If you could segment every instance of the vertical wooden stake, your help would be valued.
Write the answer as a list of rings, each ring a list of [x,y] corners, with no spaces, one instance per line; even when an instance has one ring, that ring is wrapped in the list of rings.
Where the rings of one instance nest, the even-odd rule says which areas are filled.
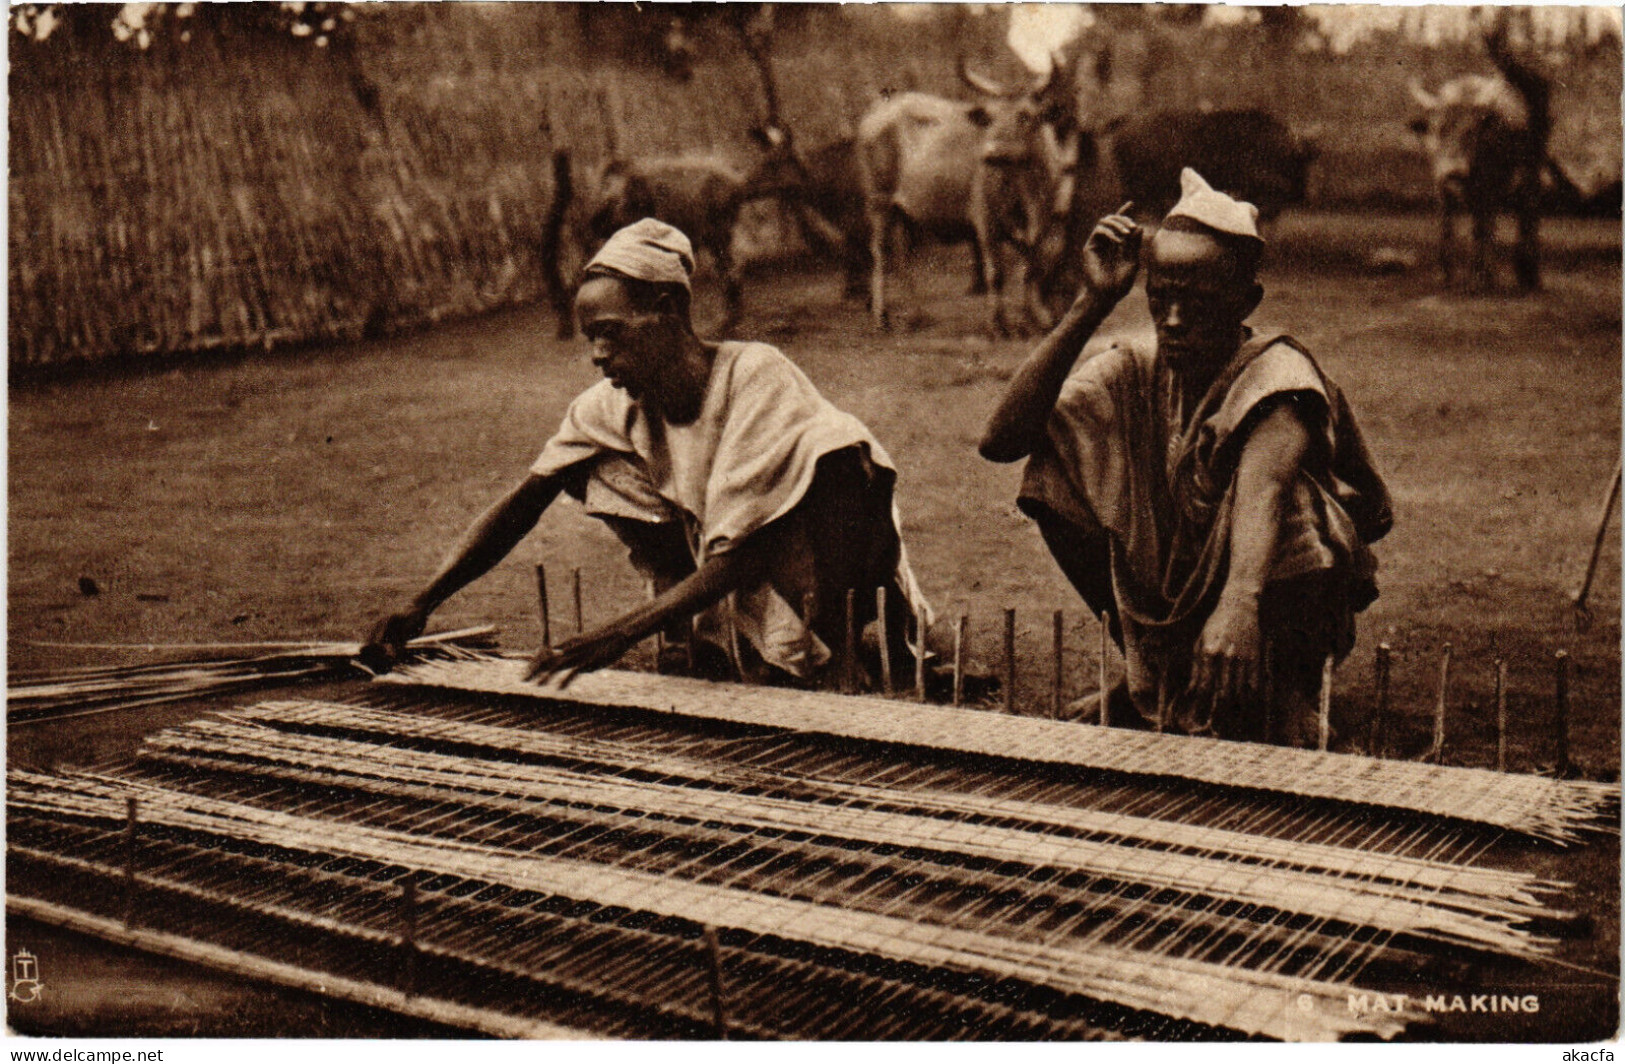
[[[1108,655],[1110,639],[1109,626],[1109,614],[1103,611],[1099,616],[1100,624],[1098,674],[1100,698],[1099,723],[1103,726],[1110,726]]]
[[[417,994],[419,983],[419,953],[417,941],[418,909],[417,885],[415,879],[408,879],[402,884],[401,907],[401,937],[403,957],[403,992],[408,998]]]
[[[721,953],[716,928],[707,924],[704,929],[704,944],[708,957],[708,961],[713,1022],[716,1038],[720,1040],[727,1040],[727,1019],[725,1003]]]
[[[1158,735],[1164,732],[1167,721],[1167,679],[1165,674],[1158,676],[1157,687],[1157,696],[1155,731]]]
[[[1318,726],[1318,749],[1323,752],[1328,750],[1330,734],[1330,711],[1332,695],[1332,688],[1335,657],[1328,653],[1323,663],[1319,697]]]
[[[1015,692],[1017,672],[1015,636],[1015,618],[1016,612],[1014,608],[1006,608],[1004,612],[1005,695],[1004,700],[1004,711],[1012,714],[1015,710]]]
[[[655,629],[654,637],[656,670],[658,671],[665,645],[664,627]],[[647,598],[651,603],[657,596],[656,587],[653,579],[648,579],[646,583],[646,592]]]
[[[848,588],[845,595],[845,618],[843,680],[844,688],[847,693],[855,693],[858,685],[857,639],[856,624],[856,590]]]
[[[812,667],[816,647],[818,643],[818,638],[814,625],[817,607],[817,599],[814,591],[808,591],[802,595],[802,618],[806,633],[805,641],[808,667]],[[827,683],[827,673],[824,682]]]
[[[927,641],[929,624],[925,608],[921,606],[916,609],[915,687],[918,701],[922,703],[927,702],[926,687],[926,670],[925,666]]]
[[[1382,758],[1386,751],[1386,733],[1392,650],[1390,644],[1382,641],[1376,650],[1376,704],[1374,709],[1368,746],[1371,756]]]
[[[954,631],[953,672],[953,692],[952,697],[953,705],[958,706],[962,704],[963,698],[964,660],[966,648],[966,638],[968,622],[968,614],[962,614],[955,620]]]
[[[1555,727],[1557,743],[1557,753],[1554,772],[1558,778],[1566,778],[1570,771],[1569,712],[1569,674],[1570,656],[1566,650],[1558,650],[1555,655],[1556,671],[1556,685],[1555,689],[1556,711]]]
[[[1496,675],[1495,682],[1497,751],[1496,766],[1498,771],[1505,772],[1507,757],[1507,667],[1504,659],[1496,659],[1495,664]]]
[[[880,657],[883,693],[887,697],[894,696],[894,683],[890,650],[889,625],[887,616],[888,596],[886,587],[882,585],[876,588],[877,628],[880,650]]]
[[[1443,647],[1439,670],[1439,688],[1434,717],[1434,730],[1433,743],[1427,759],[1443,764],[1445,740],[1445,723],[1447,703],[1449,672],[1453,646],[1447,642]]]
[[[124,923],[126,928],[133,927],[136,916],[138,887],[137,872],[138,846],[138,800],[132,796],[126,799],[127,820],[125,834],[125,902]]]
[[[580,568],[573,568],[572,573],[572,589],[574,609],[575,633],[580,634],[584,632],[584,617],[582,599],[582,587],[581,572]]]
[[[538,562],[535,568],[540,622],[541,626],[541,643],[544,648],[551,648],[550,618],[545,565]]]
[[[688,640],[686,646],[686,665],[688,675],[692,677],[696,672],[696,662],[698,638],[698,617],[691,615],[688,620]]]
[[[1052,718],[1060,719],[1063,710],[1064,664],[1064,648],[1063,611],[1058,609],[1053,612],[1052,637],[1053,667],[1051,700]]]
[[[737,626],[737,593],[731,591],[722,602],[725,616],[727,646],[736,679],[741,682],[746,681]]]

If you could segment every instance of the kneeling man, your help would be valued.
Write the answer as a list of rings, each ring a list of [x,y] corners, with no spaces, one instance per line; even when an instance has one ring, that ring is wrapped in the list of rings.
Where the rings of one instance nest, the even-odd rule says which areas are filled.
[[[628,546],[632,563],[655,585],[653,600],[536,658],[533,674],[592,669],[611,663],[644,638],[664,629],[675,646],[690,639],[690,625],[712,655],[724,652],[745,679],[813,682],[831,675],[835,650],[844,644],[847,590],[855,589],[855,624],[875,618],[877,587],[890,587],[892,651],[903,653],[902,633],[923,603],[901,544],[893,501],[894,465],[862,423],[831,405],[792,361],[768,344],[701,341],[690,319],[691,243],[680,231],[646,218],[614,234],[588,265],[574,308],[603,380],[577,397],[526,478],[475,522],[426,587],[401,609],[378,623],[369,637],[369,654],[381,664],[396,660],[436,607],[497,563],[528,533],[562,490],[577,498]],[[678,661],[699,647],[675,651]]]
[[[1085,244],[1083,289],[1061,322],[1020,367],[986,430],[980,453],[994,462],[1028,459],[1019,499],[1063,571],[1096,614],[1108,614],[1127,661],[1125,685],[1101,699],[1113,722],[1307,747],[1317,742],[1317,705],[1323,661],[1353,648],[1355,614],[1375,599],[1375,561],[1368,547],[1392,526],[1390,500],[1341,393],[1299,342],[1279,333],[1255,333],[1244,323],[1263,297],[1256,273],[1262,249],[1254,207],[1217,192],[1189,168],[1182,173],[1182,196],[1149,244],[1146,292],[1157,341],[1153,352],[1115,344],[1074,367],[1087,341],[1132,286],[1139,268],[1141,229],[1121,212],[1103,219]]]

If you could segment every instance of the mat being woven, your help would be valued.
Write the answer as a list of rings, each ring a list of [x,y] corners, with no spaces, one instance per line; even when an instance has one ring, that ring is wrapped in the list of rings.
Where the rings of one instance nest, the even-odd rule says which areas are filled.
[[[523,681],[523,662],[492,658],[416,664],[379,679],[383,682],[435,686],[532,698],[561,698],[573,703],[685,714],[770,727],[1145,776],[1162,776],[1413,812],[1493,826],[1555,842],[1571,842],[1585,829],[1603,827],[1605,814],[1619,805],[1619,787],[1612,785],[1217,740],[1085,726],[955,708],[793,690],[761,688],[611,670],[575,677],[566,693]]]

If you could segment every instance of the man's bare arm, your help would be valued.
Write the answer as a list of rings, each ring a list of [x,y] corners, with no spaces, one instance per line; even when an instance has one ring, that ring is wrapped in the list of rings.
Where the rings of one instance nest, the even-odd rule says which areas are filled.
[[[1075,301],[1056,326],[1039,344],[1018,369],[998,406],[990,418],[979,446],[979,452],[984,459],[1003,464],[1029,456],[1044,438],[1049,418],[1065,381],[1082,350],[1114,305],[1092,297]]]
[[[454,594],[493,568],[533,529],[561,488],[558,478],[530,475],[485,511],[467,529],[425,587],[406,606],[379,621],[367,637],[362,659],[373,668],[387,668],[402,655],[405,643],[422,632],[430,614]]]
[[[697,570],[652,600],[628,612],[613,621],[554,648],[544,648],[533,658],[527,679],[569,671],[586,671],[611,664],[643,639],[663,628],[672,618],[693,616],[731,593],[764,580],[772,560],[781,548],[775,526],[770,526],[738,542],[731,550],[708,558]]]
[[[561,486],[557,479],[531,474],[475,520],[448,554],[430,582],[414,600],[415,605],[430,613],[458,591],[486,573],[505,557],[535,526],[559,493]]]
[[[1258,621],[1259,603],[1272,565],[1286,503],[1302,470],[1310,443],[1308,431],[1290,403],[1283,402],[1263,417],[1251,431],[1240,456],[1237,472],[1227,574],[1218,602],[1199,639],[1191,684],[1192,690],[1210,695],[1215,706],[1254,696],[1262,687],[1262,639]]]
[[[989,462],[1012,462],[1030,455],[1043,439],[1048,420],[1069,372],[1089,339],[1130,288],[1137,273],[1142,230],[1124,213],[1133,206],[1126,203],[1119,211],[1102,219],[1090,236],[1083,253],[1084,283],[1072,306],[1018,370],[989,421],[978,451]]]

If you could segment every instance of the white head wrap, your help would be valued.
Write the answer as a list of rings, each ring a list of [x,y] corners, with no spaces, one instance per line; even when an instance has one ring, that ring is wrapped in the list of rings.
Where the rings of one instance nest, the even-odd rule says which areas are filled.
[[[682,232],[667,224],[652,218],[645,218],[614,233],[588,263],[585,272],[590,274],[596,269],[609,271],[632,279],[654,283],[674,283],[688,289],[695,263],[691,242]]]
[[[1181,173],[1181,198],[1167,214],[1165,221],[1178,217],[1188,218],[1219,233],[1262,241],[1257,224],[1258,211],[1256,207],[1213,189],[1204,178],[1188,166]]]

